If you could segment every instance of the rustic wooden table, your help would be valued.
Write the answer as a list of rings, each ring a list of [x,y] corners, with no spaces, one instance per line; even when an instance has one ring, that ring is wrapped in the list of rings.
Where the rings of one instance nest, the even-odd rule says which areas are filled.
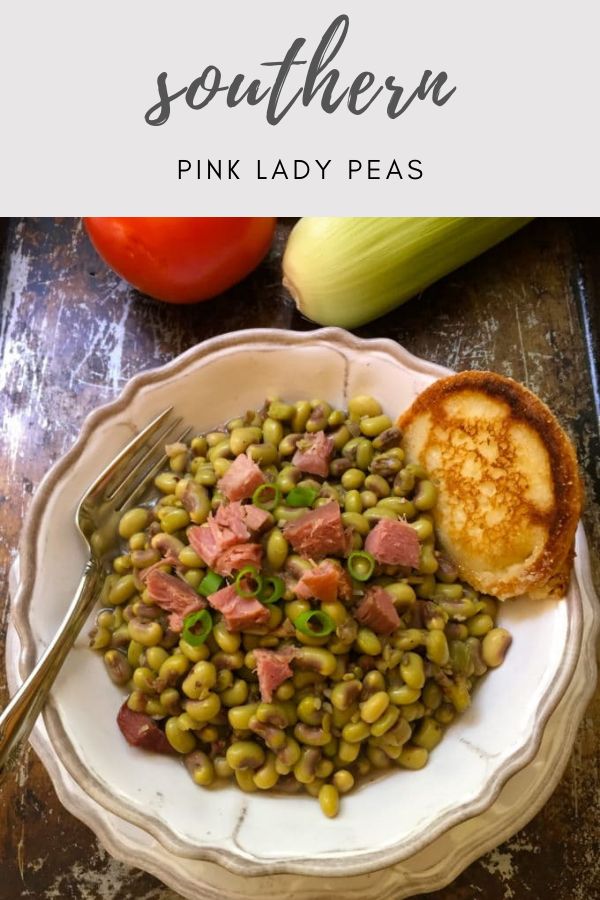
[[[0,706],[7,700],[2,653],[8,618],[7,573],[17,547],[22,520],[36,486],[51,464],[71,445],[86,414],[113,397],[134,373],[165,362],[197,342],[222,332],[256,325],[307,330],[313,327],[296,313],[280,286],[280,257],[290,223],[282,222],[270,257],[249,280],[218,300],[193,307],[170,307],[152,301],[127,288],[97,257],[77,220],[1,220],[0,258],[2,318],[0,338]],[[500,246],[427,291],[422,298],[359,330],[359,335],[392,337],[415,353],[455,369],[488,368],[513,376],[537,392],[555,411],[577,442],[588,498],[585,522],[593,553],[596,583],[600,585],[600,439],[598,429],[599,394],[596,372],[600,300],[599,220],[538,220]],[[447,888],[429,896],[438,900],[509,900],[593,900],[600,897],[600,698],[598,692],[580,729],[571,761],[557,791],[536,818],[512,839],[475,863]],[[23,898],[74,898],[122,900],[176,900],[176,895],[149,875],[114,861],[99,845],[93,833],[60,806],[47,775],[32,750],[27,747],[15,773],[0,788],[0,900]]]

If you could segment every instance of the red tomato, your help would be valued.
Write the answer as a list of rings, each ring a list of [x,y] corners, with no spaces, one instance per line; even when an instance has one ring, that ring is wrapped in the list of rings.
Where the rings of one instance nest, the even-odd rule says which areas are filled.
[[[139,290],[155,298],[173,303],[190,303],[208,299],[226,290],[249,274],[265,256],[271,244],[276,222],[275,218],[248,217],[222,218],[180,218],[152,217],[126,218],[83,217],[85,227],[95,248],[109,266]]]

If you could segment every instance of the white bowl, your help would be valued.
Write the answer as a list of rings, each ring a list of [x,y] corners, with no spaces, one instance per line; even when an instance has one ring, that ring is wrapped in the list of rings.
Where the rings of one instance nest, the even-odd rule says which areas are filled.
[[[237,874],[293,873],[340,876],[370,871],[410,857],[451,827],[488,809],[509,777],[534,758],[547,720],[570,681],[581,643],[581,599],[574,579],[566,598],[558,602],[519,600],[503,606],[500,620],[514,637],[505,665],[487,675],[476,690],[472,707],[451,726],[424,770],[416,772],[396,770],[345,797],[337,819],[326,820],[312,797],[247,795],[232,787],[209,791],[196,788],[182,765],[173,759],[141,753],[124,742],[114,720],[124,695],[108,681],[100,657],[88,650],[85,628],[57,681],[43,717],[57,755],[75,781],[100,804],[122,818],[148,831],[173,854],[218,862]],[[135,431],[170,403],[197,429],[207,429],[274,394],[290,399],[318,396],[343,405],[353,393],[373,393],[393,417],[403,410],[421,390],[447,371],[414,357],[389,340],[361,340],[337,328],[304,333],[258,329],[228,334],[197,346],[165,366],[135,377],[116,401],[96,411],[86,421],[74,448],[50,471],[34,497],[21,544],[22,579],[15,603],[14,618],[22,644],[21,670],[26,673],[54,633],[80,577],[86,556],[73,526],[74,509],[88,485]]]

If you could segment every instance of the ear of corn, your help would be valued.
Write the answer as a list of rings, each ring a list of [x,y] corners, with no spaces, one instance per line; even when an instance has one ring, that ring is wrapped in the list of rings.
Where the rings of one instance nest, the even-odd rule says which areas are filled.
[[[435,281],[502,240],[531,220],[527,218],[361,218],[305,217],[298,222],[290,234],[283,261],[284,283],[302,314],[320,324],[352,328],[379,317],[416,294]]]

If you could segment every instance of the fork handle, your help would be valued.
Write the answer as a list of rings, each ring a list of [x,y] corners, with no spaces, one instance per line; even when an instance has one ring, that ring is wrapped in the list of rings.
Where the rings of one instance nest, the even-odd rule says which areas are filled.
[[[100,570],[97,561],[90,559],[86,565],[79,586],[67,613],[58,631],[32,671],[24,681],[0,716],[0,781],[13,767],[17,760],[21,743],[28,737],[39,714],[46,701],[48,694],[65,659],[86,620],[96,595]]]

